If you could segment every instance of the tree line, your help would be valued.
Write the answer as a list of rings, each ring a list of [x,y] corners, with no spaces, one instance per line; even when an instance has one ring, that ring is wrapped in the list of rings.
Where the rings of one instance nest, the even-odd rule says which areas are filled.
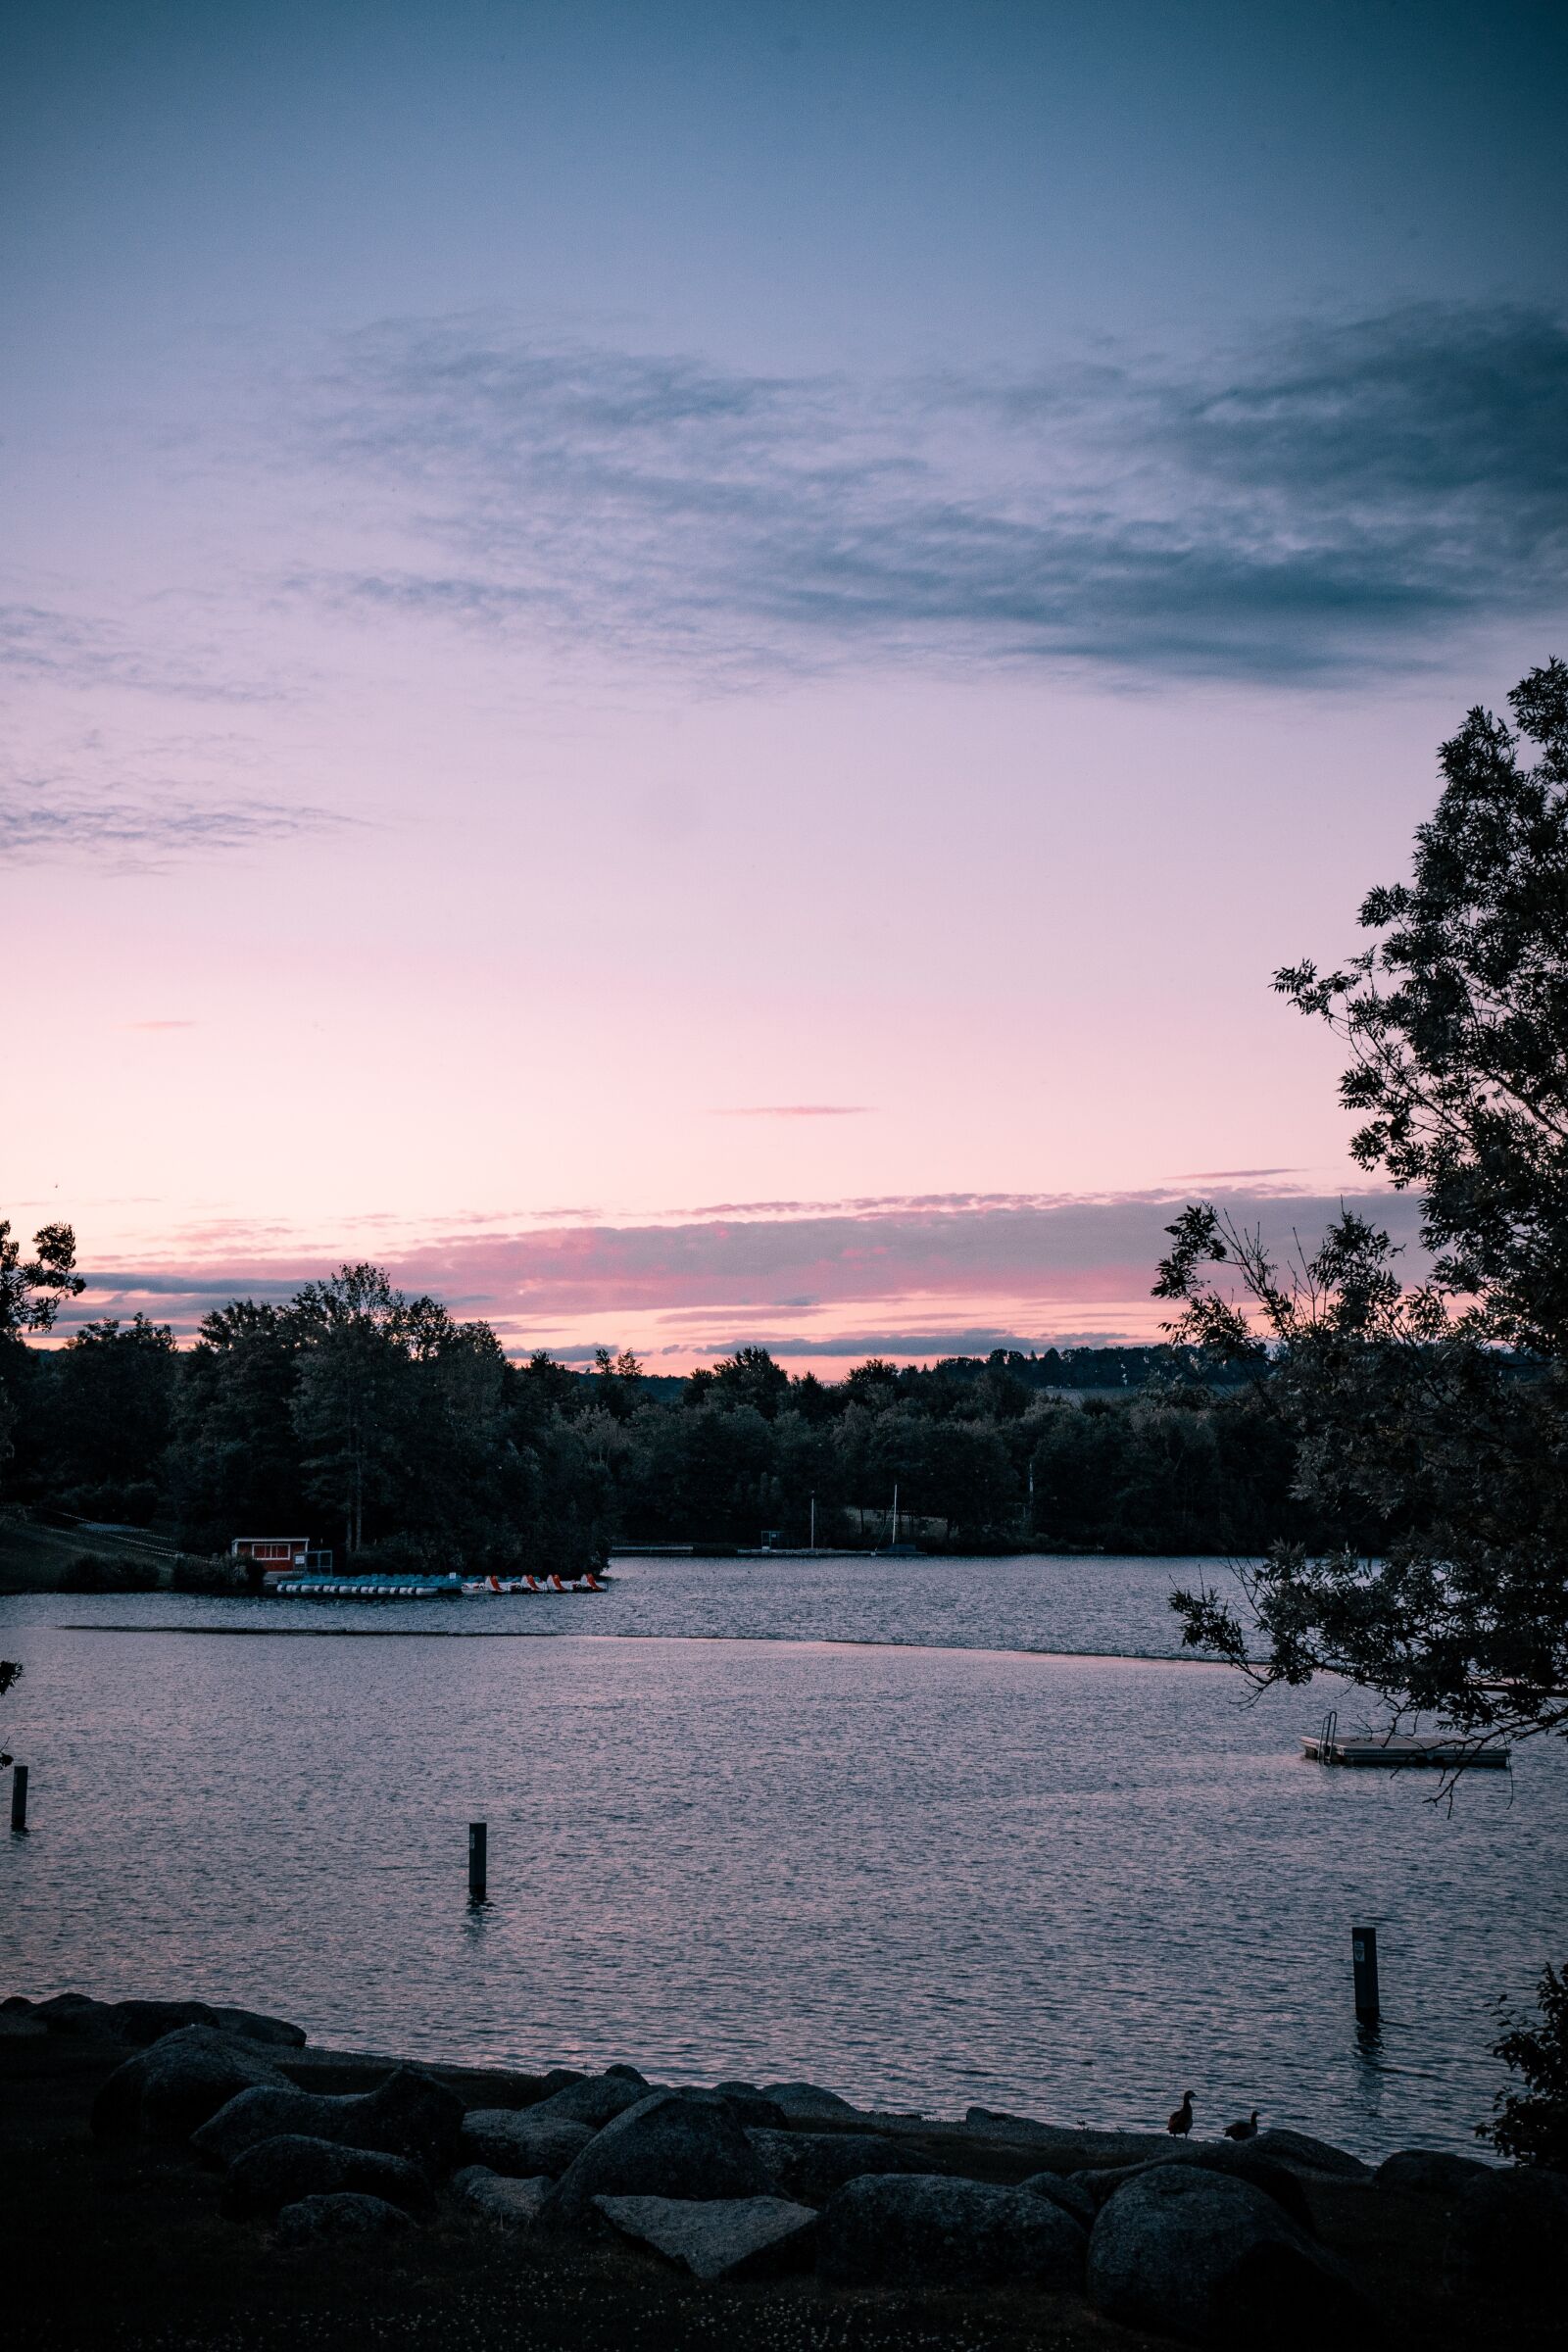
[[[513,1364],[485,1322],[455,1320],[435,1298],[404,1297],[374,1265],[346,1265],[281,1302],[240,1298],[207,1315],[191,1348],[144,1314],[87,1322],[62,1347],[35,1346],[77,1278],[69,1228],[51,1228],[52,1272],[35,1256],[30,1286],[10,1238],[12,1311],[0,1330],[0,1489],[9,1502],[90,1520],[159,1528],[189,1552],[223,1549],[235,1535],[309,1532],[346,1562],[577,1569],[620,1542],[731,1544],[886,1542],[896,1487],[903,1536],[939,1549],[1054,1547],[1179,1552],[1254,1547],[1294,1519],[1289,1446],[1250,1393],[1211,1386],[1200,1351],[1182,1348],[1070,1351],[1048,1360],[1077,1385],[1039,1386],[1041,1358],[999,1352],[922,1370],[871,1358],[835,1383],[790,1374],[762,1348],[746,1348],[682,1381],[648,1375],[632,1353],[601,1350],[593,1373],[576,1372],[542,1353]]]

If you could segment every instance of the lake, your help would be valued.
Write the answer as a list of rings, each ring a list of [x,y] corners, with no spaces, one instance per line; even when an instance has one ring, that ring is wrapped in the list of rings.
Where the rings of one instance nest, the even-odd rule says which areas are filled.
[[[621,1560],[606,1595],[364,1606],[39,1594],[0,1599],[0,1648],[27,1667],[4,1707],[4,1742],[31,1767],[30,1837],[0,1839],[5,1990],[199,1995],[278,2010],[326,2045],[525,2067],[632,2061],[662,2080],[808,2076],[861,2104],[959,2115],[971,2101],[1067,2123],[1153,2127],[1191,2085],[1201,2133],[1250,2108],[1375,2156],[1410,2142],[1465,2149],[1495,2089],[1494,2003],[1526,2000],[1544,1964],[1568,1954],[1568,1756],[1542,1741],[1435,1804],[1436,1776],[1326,1771],[1299,1759],[1299,1737],[1336,1701],[1348,1729],[1371,1710],[1343,1689],[1250,1695],[1227,1669],[1176,1656],[1167,1592],[1220,1563],[1037,1557],[1005,1560]],[[1349,1929],[1379,1926],[1385,2019],[1370,2034],[1350,2009]],[[466,1822],[489,1821],[490,1904],[466,1903]]]

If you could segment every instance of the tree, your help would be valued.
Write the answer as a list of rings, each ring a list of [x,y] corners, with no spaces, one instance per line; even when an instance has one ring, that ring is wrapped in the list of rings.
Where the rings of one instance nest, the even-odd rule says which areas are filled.
[[[52,1465],[56,1490],[86,1515],[115,1515],[145,1522],[156,1514],[164,1453],[170,1440],[178,1369],[172,1328],[138,1313],[126,1324],[114,1317],[87,1323],[58,1354],[55,1367]]]
[[[1539,1983],[1540,2024],[1515,2020],[1493,2046],[1493,2053],[1523,2078],[1527,2089],[1498,2093],[1493,2122],[1477,2127],[1477,2135],[1490,2140],[1516,2163],[1568,2172],[1568,1971],[1547,1967]]]
[[[302,1338],[300,1376],[291,1415],[303,1446],[306,1492],[336,1514],[350,1555],[365,1543],[367,1514],[389,1494],[407,1425],[410,1332],[420,1333],[426,1322],[391,1285],[381,1268],[364,1263],[340,1266],[331,1278],[304,1286],[290,1308]]]
[[[73,1227],[63,1223],[46,1224],[34,1235],[34,1258],[22,1262],[20,1244],[13,1236],[9,1220],[0,1220],[0,1340],[15,1339],[28,1332],[43,1333],[52,1329],[62,1301],[84,1291],[85,1279],[75,1273],[75,1242]]]
[[[1215,1647],[1263,1682],[1303,1683],[1319,1670],[1344,1674],[1402,1710],[1431,1711],[1479,1741],[1568,1730],[1568,666],[1534,670],[1510,698],[1522,732],[1543,748],[1533,769],[1519,765],[1517,737],[1479,709],[1440,754],[1445,785],[1434,817],[1417,831],[1413,882],[1370,893],[1361,923],[1383,935],[1345,970],[1321,979],[1309,961],[1280,971],[1274,984],[1305,1013],[1329,1019],[1352,1049],[1341,1095],[1369,1117],[1352,1142],[1359,1160],[1423,1195],[1423,1238],[1436,1255],[1430,1280],[1406,1287],[1387,1234],[1344,1213],[1316,1250],[1281,1268],[1260,1238],[1198,1203],[1175,1222],[1155,1290],[1183,1309],[1169,1330],[1213,1357],[1250,1368],[1296,1448],[1295,1495],[1334,1531],[1323,1548],[1280,1541],[1247,1581],[1248,1618],[1209,1590],[1176,1596],[1188,1642]]]

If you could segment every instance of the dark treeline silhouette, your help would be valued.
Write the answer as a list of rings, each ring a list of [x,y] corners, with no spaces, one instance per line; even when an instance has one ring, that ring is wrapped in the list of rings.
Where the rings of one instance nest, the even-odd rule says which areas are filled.
[[[240,1299],[207,1317],[190,1348],[145,1315],[86,1323],[67,1344],[44,1350],[15,1328],[0,1335],[0,1428],[10,1441],[0,1474],[7,1502],[95,1521],[158,1527],[189,1552],[222,1550],[234,1536],[308,1533],[347,1560],[576,1568],[619,1541],[712,1544],[807,1542],[813,1523],[818,1544],[884,1542],[896,1485],[904,1538],[950,1549],[1030,1546],[1167,1551],[1250,1550],[1294,1524],[1290,1447],[1253,1394],[1214,1387],[1197,1350],[1166,1348],[1006,1354],[912,1370],[871,1358],[835,1383],[790,1375],[762,1348],[747,1348],[682,1381],[648,1377],[633,1355],[602,1352],[594,1372],[577,1372],[543,1355],[513,1365],[484,1322],[458,1322],[432,1298],[404,1298],[375,1266],[356,1265],[305,1286],[284,1303]]]

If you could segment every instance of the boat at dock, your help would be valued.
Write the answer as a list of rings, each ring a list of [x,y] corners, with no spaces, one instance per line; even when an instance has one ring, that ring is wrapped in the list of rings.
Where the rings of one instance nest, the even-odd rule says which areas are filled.
[[[361,1601],[598,1593],[608,1590],[610,1579],[603,1573],[565,1579],[558,1575],[466,1577],[456,1573],[435,1576],[337,1575],[301,1575],[284,1572],[265,1576],[262,1584],[265,1597]]]
[[[1330,1766],[1395,1769],[1434,1767],[1449,1771],[1464,1769],[1508,1769],[1512,1750],[1506,1747],[1479,1747],[1465,1740],[1427,1739],[1409,1735],[1344,1738],[1339,1734],[1337,1711],[1330,1710],[1318,1735],[1302,1737],[1303,1758]]]

